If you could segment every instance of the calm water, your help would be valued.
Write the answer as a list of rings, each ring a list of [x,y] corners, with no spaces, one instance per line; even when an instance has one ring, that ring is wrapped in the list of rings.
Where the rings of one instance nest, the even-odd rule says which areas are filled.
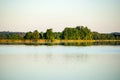
[[[72,46],[64,46],[58,45],[54,46],[40,45],[36,46],[30,45],[29,46],[25,45],[0,45],[0,80],[120,80],[120,47],[119,45],[115,46]]]

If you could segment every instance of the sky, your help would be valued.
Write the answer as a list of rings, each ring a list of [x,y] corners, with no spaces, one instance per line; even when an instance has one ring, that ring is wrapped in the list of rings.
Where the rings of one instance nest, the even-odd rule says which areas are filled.
[[[101,33],[120,32],[120,0],[0,0],[0,31],[26,32],[31,31],[38,30],[39,32],[43,31],[43,32],[47,31],[45,30],[52,27],[53,31],[60,31],[64,30],[65,27],[71,27],[82,26],[80,25],[86,26],[92,30],[93,31],[101,32]]]

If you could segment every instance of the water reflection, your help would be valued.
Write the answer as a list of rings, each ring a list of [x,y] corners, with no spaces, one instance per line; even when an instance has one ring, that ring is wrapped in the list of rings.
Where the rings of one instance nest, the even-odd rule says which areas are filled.
[[[94,42],[93,46],[94,45],[120,45],[120,42]]]
[[[67,42],[63,43],[65,42],[57,43],[49,43],[51,42],[47,43],[0,43],[0,45],[24,45],[22,44],[27,45],[36,45],[34,46],[42,45],[46,45],[51,46],[58,45],[71,46],[85,46],[98,45],[120,45],[120,41],[112,41],[114,42],[110,41],[108,42],[75,42],[71,43]]]
[[[7,55],[1,54],[0,57],[0,80],[95,80],[120,80],[119,73],[120,75],[120,69],[119,71],[120,66],[120,62],[119,64],[120,59],[120,55],[118,54],[31,54],[13,55]]]
[[[89,46],[95,44],[92,42],[81,42],[79,43],[63,43],[60,45],[71,46]]]
[[[91,56],[89,56],[86,54],[45,54],[47,55],[40,54],[42,55],[38,54],[32,54],[34,55],[25,56],[29,59],[33,59],[33,61],[37,62],[44,61],[50,63],[55,62],[59,63],[57,62],[64,63],[68,63],[73,62],[71,63],[76,62],[84,62]]]

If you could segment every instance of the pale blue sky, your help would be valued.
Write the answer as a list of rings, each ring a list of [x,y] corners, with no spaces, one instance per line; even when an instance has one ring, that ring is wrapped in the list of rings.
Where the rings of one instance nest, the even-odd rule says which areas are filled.
[[[18,31],[23,32],[36,30],[36,29],[40,31],[46,31],[47,28],[53,28],[54,31],[61,31],[66,27],[74,27],[80,25],[88,26],[92,31],[105,32],[120,32],[120,0],[0,0],[0,31]]]

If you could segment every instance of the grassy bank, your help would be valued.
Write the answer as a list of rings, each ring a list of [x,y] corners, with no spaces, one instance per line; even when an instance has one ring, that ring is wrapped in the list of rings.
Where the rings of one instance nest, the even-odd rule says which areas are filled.
[[[1,38],[0,43],[29,43],[27,44],[32,43],[74,43],[87,42],[120,42],[120,40],[47,40],[43,39],[33,40],[18,40],[6,39],[2,39]]]

